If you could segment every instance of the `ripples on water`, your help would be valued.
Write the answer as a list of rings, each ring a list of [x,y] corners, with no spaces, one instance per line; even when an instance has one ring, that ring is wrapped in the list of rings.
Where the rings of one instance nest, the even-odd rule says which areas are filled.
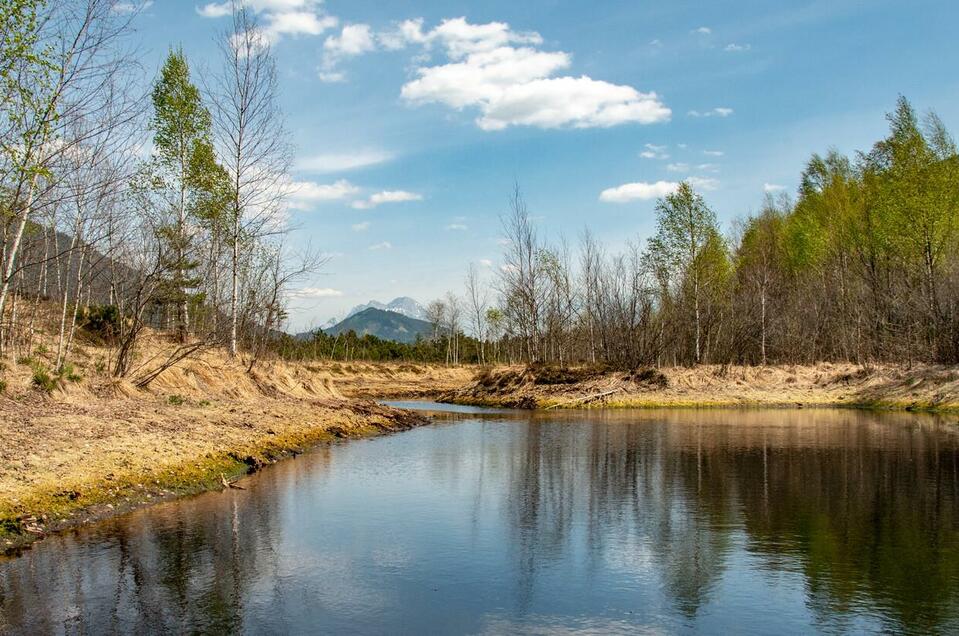
[[[868,631],[959,632],[959,427],[954,423],[916,416],[835,411],[731,411],[483,413],[467,411],[440,415],[434,425],[398,435],[333,446],[273,466],[244,483],[248,490],[209,494],[148,509],[41,543],[21,557],[0,562],[0,633],[68,633],[242,632],[251,633],[670,633],[679,631],[788,633]]]

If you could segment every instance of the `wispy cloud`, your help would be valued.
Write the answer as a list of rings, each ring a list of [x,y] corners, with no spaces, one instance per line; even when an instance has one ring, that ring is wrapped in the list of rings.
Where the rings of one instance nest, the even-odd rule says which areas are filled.
[[[288,207],[293,210],[309,210],[321,203],[344,200],[356,195],[360,192],[359,188],[343,178],[331,184],[319,184],[312,181],[290,181],[283,187],[288,199]]]
[[[743,52],[748,51],[752,48],[750,44],[744,44],[730,43],[723,49],[727,52]]]
[[[451,223],[453,224],[446,225],[445,228],[448,231],[464,231],[468,230],[468,226],[464,224],[460,223]]]
[[[703,150],[702,152],[704,156],[721,157],[725,155],[724,151],[718,150]]]
[[[392,249],[392,244],[388,241],[385,241],[371,245],[368,249],[373,251],[386,250]]]
[[[372,166],[391,161],[394,157],[393,153],[384,150],[374,149],[367,149],[353,152],[321,154],[303,158],[296,162],[296,168],[302,171],[320,174],[344,172]]]
[[[639,153],[639,157],[646,159],[653,159],[664,160],[669,159],[669,155],[665,153],[667,146],[665,145],[657,145],[648,143],[643,147],[646,149]]]
[[[695,189],[710,191],[718,189],[720,185],[720,181],[717,179],[709,177],[689,177],[686,181]]]
[[[382,204],[407,202],[414,201],[419,201],[423,199],[422,195],[417,193],[400,190],[394,191],[384,191],[373,194],[367,199],[357,200],[352,203],[352,207],[356,209],[372,209]]]
[[[666,166],[667,170],[671,172],[688,172],[690,168],[688,163],[677,162],[679,163],[671,163]]]
[[[701,26],[693,30],[693,33],[708,35],[712,33],[712,29],[707,26]]]
[[[371,223],[367,221],[362,222],[351,225],[351,229],[355,232],[361,232],[365,231],[369,229],[371,225]]]
[[[331,288],[303,287],[305,288],[296,289],[289,291],[289,297],[295,299],[323,298],[332,297],[339,297],[343,295],[342,291]]]
[[[718,107],[705,111],[692,110],[688,111],[688,116],[696,118],[719,117],[725,118],[733,114],[734,112],[732,108],[722,107]]]

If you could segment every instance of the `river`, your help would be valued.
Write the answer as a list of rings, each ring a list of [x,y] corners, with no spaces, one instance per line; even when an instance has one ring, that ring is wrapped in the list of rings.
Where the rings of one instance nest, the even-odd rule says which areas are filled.
[[[376,633],[565,634],[668,633],[959,632],[959,427],[953,418],[831,410],[550,411],[534,413],[457,408],[437,413],[431,425],[400,434],[333,445],[279,463],[242,482],[246,489],[212,493],[159,505],[47,539],[18,557],[0,561],[0,633]],[[413,403],[416,408],[443,409],[447,406]]]

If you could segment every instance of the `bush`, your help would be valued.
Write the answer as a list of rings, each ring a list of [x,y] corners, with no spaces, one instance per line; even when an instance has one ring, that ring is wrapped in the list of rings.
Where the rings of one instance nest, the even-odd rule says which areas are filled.
[[[626,375],[626,379],[637,384],[642,384],[660,388],[664,388],[668,387],[668,379],[662,372],[657,369],[650,367],[633,370]]]
[[[33,368],[32,385],[36,388],[48,394],[53,392],[57,387],[59,383],[59,378],[55,376],[45,367],[39,364],[34,364]]]
[[[179,406],[183,405],[186,401],[184,397],[178,394],[173,394],[168,397],[168,403],[174,406]]]
[[[77,313],[77,325],[85,332],[105,342],[112,342],[120,332],[121,322],[120,311],[116,305],[93,305],[80,309]]]

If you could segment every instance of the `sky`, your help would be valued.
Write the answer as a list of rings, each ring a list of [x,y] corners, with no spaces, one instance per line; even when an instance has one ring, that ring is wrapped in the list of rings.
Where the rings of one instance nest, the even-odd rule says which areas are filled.
[[[795,193],[803,166],[813,152],[866,150],[887,131],[884,117],[902,93],[922,112],[933,108],[953,132],[959,127],[959,49],[954,42],[959,6],[954,0],[665,0],[597,1],[247,0],[273,46],[279,72],[279,99],[296,152],[288,214],[292,249],[321,251],[330,258],[321,270],[298,282],[291,294],[291,332],[315,327],[361,303],[408,295],[424,303],[450,290],[461,291],[466,268],[473,262],[490,278],[500,258],[500,221],[515,183],[519,183],[541,235],[574,244],[587,225],[612,251],[654,232],[656,199],[686,178],[703,194],[725,228],[761,207],[765,191]],[[135,20],[146,72],[155,74],[170,47],[183,47],[197,80],[218,62],[215,40],[229,27],[228,3],[157,0],[140,5]]]

